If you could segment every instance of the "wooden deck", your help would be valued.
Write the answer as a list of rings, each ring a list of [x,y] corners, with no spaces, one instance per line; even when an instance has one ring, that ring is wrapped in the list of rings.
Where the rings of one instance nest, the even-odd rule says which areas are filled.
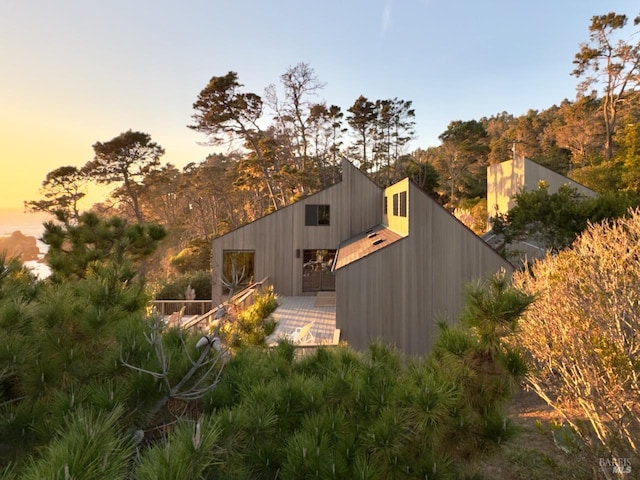
[[[179,316],[176,320],[172,321],[172,315],[163,315],[161,318],[164,323],[171,326],[175,326],[180,325],[178,326],[182,327],[190,322],[200,315],[185,315]]]
[[[271,314],[277,323],[274,333],[267,338],[267,343],[273,345],[281,338],[287,338],[302,346],[308,347],[320,345],[334,345],[338,344],[340,333],[336,328],[335,292],[320,292],[315,296],[278,297],[279,307]]]

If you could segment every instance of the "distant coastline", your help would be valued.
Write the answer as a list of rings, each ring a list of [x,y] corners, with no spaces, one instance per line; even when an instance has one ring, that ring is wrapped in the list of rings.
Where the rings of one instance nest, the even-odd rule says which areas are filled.
[[[39,278],[46,278],[50,273],[50,269],[44,262],[44,255],[49,247],[40,240],[44,232],[44,228],[43,223],[48,220],[48,216],[40,214],[31,214],[18,211],[0,211],[0,238],[9,238],[14,232],[18,232],[27,237],[31,237],[35,238],[37,247],[39,251],[38,260],[29,260],[22,263],[33,271]]]
[[[17,231],[28,237],[34,237],[41,252],[45,253],[47,249],[47,245],[40,240],[44,232],[43,222],[33,221],[19,221],[5,222],[1,216],[0,219],[0,237],[8,237]]]

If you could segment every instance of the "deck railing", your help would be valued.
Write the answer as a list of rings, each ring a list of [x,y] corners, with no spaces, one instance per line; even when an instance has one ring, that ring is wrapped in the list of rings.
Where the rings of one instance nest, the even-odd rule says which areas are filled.
[[[212,304],[211,300],[153,300],[151,302],[158,315],[164,316],[171,315],[172,313],[180,311],[184,306],[185,308],[183,315],[201,315],[212,309]]]
[[[244,310],[253,303],[255,294],[260,292],[269,285],[267,276],[263,280],[253,283],[237,293],[229,299],[221,304],[211,309],[188,320],[182,324],[182,329],[197,328],[202,329],[212,321],[224,316],[227,310],[232,307],[238,311]]]
[[[244,289],[238,292],[229,300],[224,303],[229,303],[235,306],[240,311],[245,309],[254,303],[255,294],[262,292],[269,284],[269,277],[266,277],[259,282],[255,282]]]

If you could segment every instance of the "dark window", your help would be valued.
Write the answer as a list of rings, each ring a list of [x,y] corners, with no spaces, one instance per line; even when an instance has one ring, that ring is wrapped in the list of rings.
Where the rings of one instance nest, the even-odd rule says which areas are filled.
[[[330,205],[305,205],[305,225],[308,226],[326,225],[330,225]]]
[[[399,214],[402,218],[407,216],[407,191],[402,191],[404,192],[400,192],[399,197]]]
[[[388,200],[387,196],[384,196],[383,211],[384,214],[387,214],[388,212]]]
[[[394,194],[393,197],[393,215],[396,216],[398,215],[399,200],[399,196],[398,194]]]

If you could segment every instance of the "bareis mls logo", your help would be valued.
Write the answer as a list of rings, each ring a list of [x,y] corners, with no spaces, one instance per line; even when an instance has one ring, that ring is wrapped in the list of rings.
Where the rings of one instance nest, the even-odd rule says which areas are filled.
[[[614,474],[628,474],[632,471],[630,458],[599,458],[599,465],[602,470],[610,470]]]

